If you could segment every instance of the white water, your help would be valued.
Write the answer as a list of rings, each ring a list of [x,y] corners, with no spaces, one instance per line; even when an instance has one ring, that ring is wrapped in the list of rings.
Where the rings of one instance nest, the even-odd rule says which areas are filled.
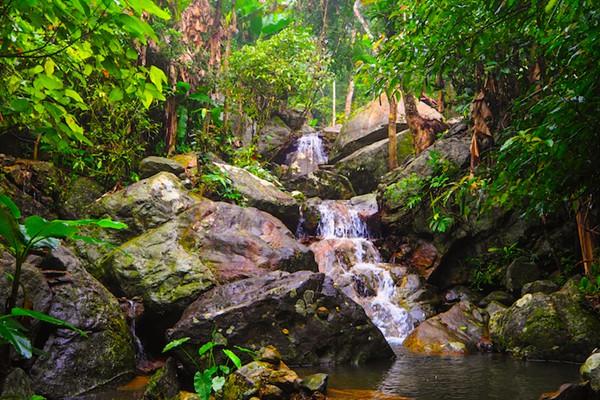
[[[315,254],[320,270],[330,276],[342,291],[362,306],[375,325],[379,328],[390,343],[401,343],[412,330],[414,325],[409,313],[397,303],[397,292],[394,280],[387,264],[381,264],[381,258],[377,249],[369,238],[369,231],[367,225],[360,217],[360,211],[347,201],[324,201],[319,205],[320,219],[318,233],[322,240],[313,244],[311,247]]]
[[[310,133],[304,135],[297,140],[297,150],[289,155],[287,162],[296,175],[307,175],[317,170],[319,165],[327,163],[328,159],[323,142],[318,133]]]

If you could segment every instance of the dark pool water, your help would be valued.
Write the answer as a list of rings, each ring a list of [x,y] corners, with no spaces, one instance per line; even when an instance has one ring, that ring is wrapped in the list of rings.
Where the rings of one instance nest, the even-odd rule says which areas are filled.
[[[502,354],[480,354],[463,357],[430,357],[414,355],[399,351],[398,357],[393,364],[356,367],[321,368],[321,372],[330,373],[329,387],[348,389],[368,389],[423,400],[480,400],[484,399],[521,400],[538,399],[541,393],[556,390],[562,383],[579,381],[578,364],[523,361],[516,360]]]
[[[358,367],[345,367],[296,369],[301,376],[316,372],[325,372],[330,374],[329,387],[335,389],[355,389],[356,396],[333,396],[339,400],[364,400],[378,398],[368,394],[374,391],[422,400],[537,400],[541,393],[556,390],[562,383],[579,381],[578,364],[543,362],[521,361],[499,354],[479,354],[462,357],[428,357],[411,354],[399,349],[396,361],[392,363],[370,365]],[[143,392],[143,379],[138,377],[136,381],[130,382],[126,386],[128,390],[106,389],[95,394],[78,397],[77,400],[138,400]]]

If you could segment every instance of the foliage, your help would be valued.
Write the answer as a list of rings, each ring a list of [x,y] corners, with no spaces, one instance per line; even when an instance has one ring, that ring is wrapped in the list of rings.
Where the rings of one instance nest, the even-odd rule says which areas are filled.
[[[92,145],[93,141],[86,129],[86,123],[93,114],[107,111],[92,108],[92,99],[101,96],[113,104],[130,101],[140,102],[147,110],[155,99],[164,100],[162,92],[166,77],[162,70],[153,66],[147,67],[135,65],[138,55],[133,42],[145,44],[156,36],[148,23],[142,19],[142,12],[164,19],[169,18],[169,14],[156,6],[152,0],[130,0],[125,2],[68,0],[59,2],[31,0],[5,2],[0,15],[0,36],[3,40],[0,46],[0,113],[4,129],[25,131],[61,152],[65,152],[74,144]],[[105,125],[104,130],[113,128]]]
[[[493,0],[488,2],[443,0],[407,1],[377,0],[370,8],[373,21],[384,33],[385,51],[378,56],[397,69],[397,75],[404,86],[418,90],[425,88],[436,89],[441,81],[455,90],[473,97],[482,90],[493,117],[487,122],[501,144],[494,168],[488,170],[490,202],[494,205],[517,208],[542,216],[563,207],[565,203],[597,192],[599,186],[598,175],[590,172],[598,169],[598,122],[596,116],[600,110],[600,83],[597,78],[600,71],[600,14],[594,1],[554,0],[518,1]]]
[[[220,199],[229,200],[236,204],[241,205],[245,204],[245,200],[241,193],[233,186],[233,183],[225,171],[212,163],[208,163],[203,168],[203,172],[201,176],[202,185],[202,191],[204,195],[216,194]]]
[[[194,388],[201,400],[209,400],[211,397],[211,393],[219,393],[225,384],[227,376],[240,368],[242,364],[240,358],[231,349],[227,348],[227,339],[213,331],[212,340],[205,343],[199,347],[197,354],[200,360],[200,363],[193,357],[181,346],[188,342],[191,338],[187,337],[174,340],[170,342],[164,347],[163,353],[179,347],[189,360],[196,366],[197,370],[194,376]],[[235,345],[236,350],[253,355],[253,353],[249,350]],[[223,356],[217,359],[217,353]],[[204,368],[199,367],[201,362]]]
[[[328,58],[319,52],[316,41],[309,32],[298,27],[290,27],[267,39],[260,39],[253,45],[246,45],[232,54],[229,63],[229,72],[224,83],[232,97],[233,102],[241,107],[244,113],[262,127],[273,112],[281,108],[295,106],[309,109],[319,87],[325,83],[328,77],[327,68],[329,62]]]
[[[583,294],[588,295],[600,295],[600,266],[597,262],[592,264],[591,277],[586,276],[582,277],[579,283],[579,289]]]
[[[517,246],[517,242],[510,245],[501,247],[490,247],[486,253],[481,256],[468,259],[467,261],[471,268],[470,281],[472,287],[478,290],[482,290],[500,286],[507,267],[513,260],[526,255],[525,251]]]
[[[32,355],[32,345],[26,334],[26,329],[17,321],[15,317],[29,317],[61,327],[73,330],[80,334],[85,335],[85,333],[68,323],[42,313],[16,307],[17,298],[21,275],[22,266],[31,250],[42,248],[55,248],[59,243],[58,239],[72,238],[94,243],[100,242],[95,239],[78,235],[78,231],[80,227],[92,225],[102,228],[117,229],[127,228],[125,224],[108,219],[60,220],[48,221],[41,217],[35,215],[24,218],[21,225],[21,212],[11,199],[4,194],[0,194],[0,236],[8,247],[8,251],[15,257],[15,272],[10,277],[12,281],[12,287],[5,308],[5,314],[0,317],[0,343],[10,343],[21,356],[29,359]]]

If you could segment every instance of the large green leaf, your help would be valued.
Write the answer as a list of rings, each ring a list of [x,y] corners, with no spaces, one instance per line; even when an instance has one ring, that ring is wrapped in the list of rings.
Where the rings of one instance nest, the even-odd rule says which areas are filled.
[[[242,364],[240,358],[234,353],[230,350],[226,349],[222,349],[223,353],[231,360],[236,367],[236,368],[240,368]]]
[[[207,376],[208,375],[197,371],[194,376],[194,388],[196,392],[199,396],[201,400],[209,400],[212,386],[212,382],[211,378]]]
[[[17,205],[7,196],[3,194],[0,194],[0,205],[4,205],[10,212],[15,219],[17,219],[21,217],[21,213]]]
[[[25,333],[25,328],[9,315],[0,316],[0,338],[6,342],[12,345],[19,355],[28,359],[32,357],[33,348],[31,343]]]
[[[201,346],[198,351],[198,355],[201,356],[203,355],[215,347],[216,345],[213,341],[209,341]]]
[[[14,216],[14,210],[11,212],[8,206],[0,203],[0,235],[8,244],[14,252],[16,254],[20,253],[21,250],[24,245],[25,239],[20,230],[17,221]]]
[[[162,353],[164,353],[180,346],[184,344],[190,340],[190,337],[185,337],[171,341],[163,348]]]
[[[83,336],[87,336],[86,332],[78,328],[72,324],[60,319],[56,318],[44,313],[32,310],[16,307],[11,310],[11,315],[18,317],[28,317],[51,324],[53,325],[71,330]]]

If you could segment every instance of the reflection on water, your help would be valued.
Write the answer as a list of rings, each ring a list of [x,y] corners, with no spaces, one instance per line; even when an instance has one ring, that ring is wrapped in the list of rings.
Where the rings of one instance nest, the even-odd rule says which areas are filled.
[[[372,389],[388,394],[393,394],[421,400],[478,400],[483,399],[496,400],[521,400],[538,399],[541,393],[556,390],[562,383],[578,381],[578,364],[530,362],[516,360],[504,355],[496,354],[480,354],[463,357],[428,357],[402,353],[392,365],[370,365],[366,367],[320,369],[330,374],[329,386],[333,388],[356,389]]]

